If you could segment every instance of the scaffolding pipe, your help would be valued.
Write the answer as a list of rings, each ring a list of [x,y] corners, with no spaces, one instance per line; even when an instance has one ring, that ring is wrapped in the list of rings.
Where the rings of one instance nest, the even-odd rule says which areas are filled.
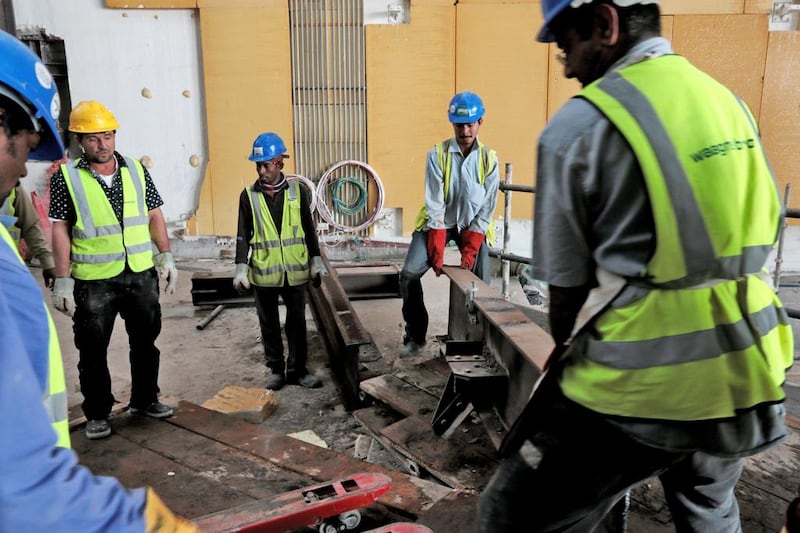
[[[780,286],[780,279],[783,260],[783,248],[785,233],[788,225],[785,217],[778,237],[777,250],[775,262],[774,283],[775,290],[778,291]],[[791,183],[786,183],[783,201],[784,212],[788,211],[789,200],[791,189]]]
[[[511,216],[511,206],[512,194],[510,189],[506,188],[504,205],[503,236],[503,254],[508,254],[510,251],[510,237],[509,233]],[[509,288],[510,272],[510,262],[506,259],[502,259],[502,294],[505,300],[510,300]],[[503,185],[510,186],[512,182],[512,163],[505,163],[505,179]]]
[[[507,191],[515,191],[520,192],[535,193],[535,186],[527,185],[513,185],[509,182],[508,184],[501,182],[499,186],[499,189],[504,192]]]

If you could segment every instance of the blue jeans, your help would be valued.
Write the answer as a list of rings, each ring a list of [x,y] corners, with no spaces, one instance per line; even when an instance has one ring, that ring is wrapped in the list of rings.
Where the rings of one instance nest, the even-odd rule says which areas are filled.
[[[589,532],[594,530],[611,508],[631,487],[651,477],[660,477],[677,532],[728,533],[740,532],[739,508],[733,492],[742,470],[743,459],[714,457],[700,452],[673,452],[654,448],[638,442],[604,420],[603,416],[566,399],[558,391],[547,413],[540,413],[537,429],[518,451],[502,462],[480,496],[478,532]]]
[[[425,306],[421,278],[431,267],[427,252],[427,231],[414,231],[400,276],[400,292],[403,300],[402,313],[405,324],[404,344],[411,340],[419,345],[424,344],[426,339],[429,317]],[[487,284],[491,283],[488,248],[484,240],[477,255],[472,272]],[[447,230],[446,242],[453,240],[460,244],[459,233],[455,227]]]
[[[131,407],[144,409],[157,400],[160,353],[154,343],[161,331],[161,310],[159,300],[158,277],[155,268],[137,273],[126,271],[110,279],[98,280],[75,280],[74,292],[76,309],[73,319],[74,343],[79,352],[79,381],[84,400],[82,407],[86,418],[90,420],[107,419],[114,402],[107,360],[107,351],[117,314],[123,319],[128,336],[130,349],[129,357],[131,369]]]

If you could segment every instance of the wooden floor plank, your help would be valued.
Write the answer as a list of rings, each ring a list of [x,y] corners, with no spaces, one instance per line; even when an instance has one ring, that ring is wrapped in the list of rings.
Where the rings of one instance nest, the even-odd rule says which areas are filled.
[[[393,478],[393,489],[378,501],[390,508],[416,516],[448,493],[449,489],[438,484],[414,478],[403,473],[390,470],[378,465],[363,462],[326,449],[317,447],[284,435],[278,434],[263,426],[251,424],[201,407],[182,400],[178,405],[175,416],[167,420],[173,424],[270,461],[284,468],[310,477],[318,482],[341,478],[353,473],[363,471],[384,473]]]
[[[409,416],[413,415],[424,418],[430,421],[435,411],[438,400],[436,396],[425,392],[414,386],[390,374],[387,374],[361,381],[360,386],[362,391],[388,405],[402,414]]]
[[[394,445],[395,449],[409,457],[436,477],[454,488],[466,488],[481,490],[497,467],[495,448],[489,444],[482,425],[474,426],[464,425],[464,431],[472,430],[472,436],[457,430],[449,440],[436,436],[426,422],[416,417],[407,417],[385,428],[381,431]],[[483,433],[485,442],[481,442],[478,433]]]

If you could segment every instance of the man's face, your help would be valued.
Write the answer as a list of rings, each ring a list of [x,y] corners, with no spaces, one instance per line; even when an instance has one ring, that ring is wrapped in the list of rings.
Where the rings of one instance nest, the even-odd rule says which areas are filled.
[[[85,158],[91,163],[104,164],[110,162],[114,156],[115,146],[115,131],[110,131],[106,132],[86,134],[82,136],[79,142],[84,151]]]
[[[599,21],[604,20],[606,29],[610,23],[611,9],[608,5],[599,5],[589,18],[579,20],[569,8],[549,25],[558,46],[563,53],[557,57],[564,67],[564,75],[568,78],[575,78],[585,87],[603,76],[614,61],[613,49],[608,38],[609,32],[601,26]],[[583,10],[584,15],[588,12]]]
[[[256,162],[256,167],[260,183],[269,185],[274,184],[280,179],[283,157],[280,156],[268,161]]]
[[[26,163],[30,152],[36,148],[40,140],[40,134],[27,130],[20,130],[10,138],[5,128],[0,128],[0,199],[4,199],[19,182],[19,179],[27,175]],[[5,112],[0,109],[0,113]]]
[[[452,123],[455,137],[459,146],[463,153],[465,153],[470,149],[476,138],[482,122],[482,118],[476,122],[468,123]]]

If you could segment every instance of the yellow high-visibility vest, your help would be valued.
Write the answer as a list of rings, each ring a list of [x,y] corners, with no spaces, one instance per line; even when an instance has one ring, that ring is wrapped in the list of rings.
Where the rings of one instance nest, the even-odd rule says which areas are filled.
[[[296,182],[290,182],[284,194],[281,234],[279,234],[273,220],[263,193],[254,187],[245,188],[249,199],[253,216],[253,235],[250,241],[252,252],[248,276],[251,283],[257,286],[268,287],[283,287],[285,276],[290,286],[296,286],[308,282],[310,278],[309,260],[304,231],[302,226],[300,197]]]
[[[610,415],[670,421],[732,419],[737,412],[785,399],[781,386],[793,358],[793,338],[787,316],[763,269],[783,221],[778,191],[762,147],[755,121],[743,102],[729,90],[675,54],[643,61],[609,74],[584,89],[579,96],[593,103],[618,129],[633,149],[644,176],[655,224],[656,250],[641,276],[630,280],[611,304],[574,336],[560,384],[566,396],[590,409]]]

